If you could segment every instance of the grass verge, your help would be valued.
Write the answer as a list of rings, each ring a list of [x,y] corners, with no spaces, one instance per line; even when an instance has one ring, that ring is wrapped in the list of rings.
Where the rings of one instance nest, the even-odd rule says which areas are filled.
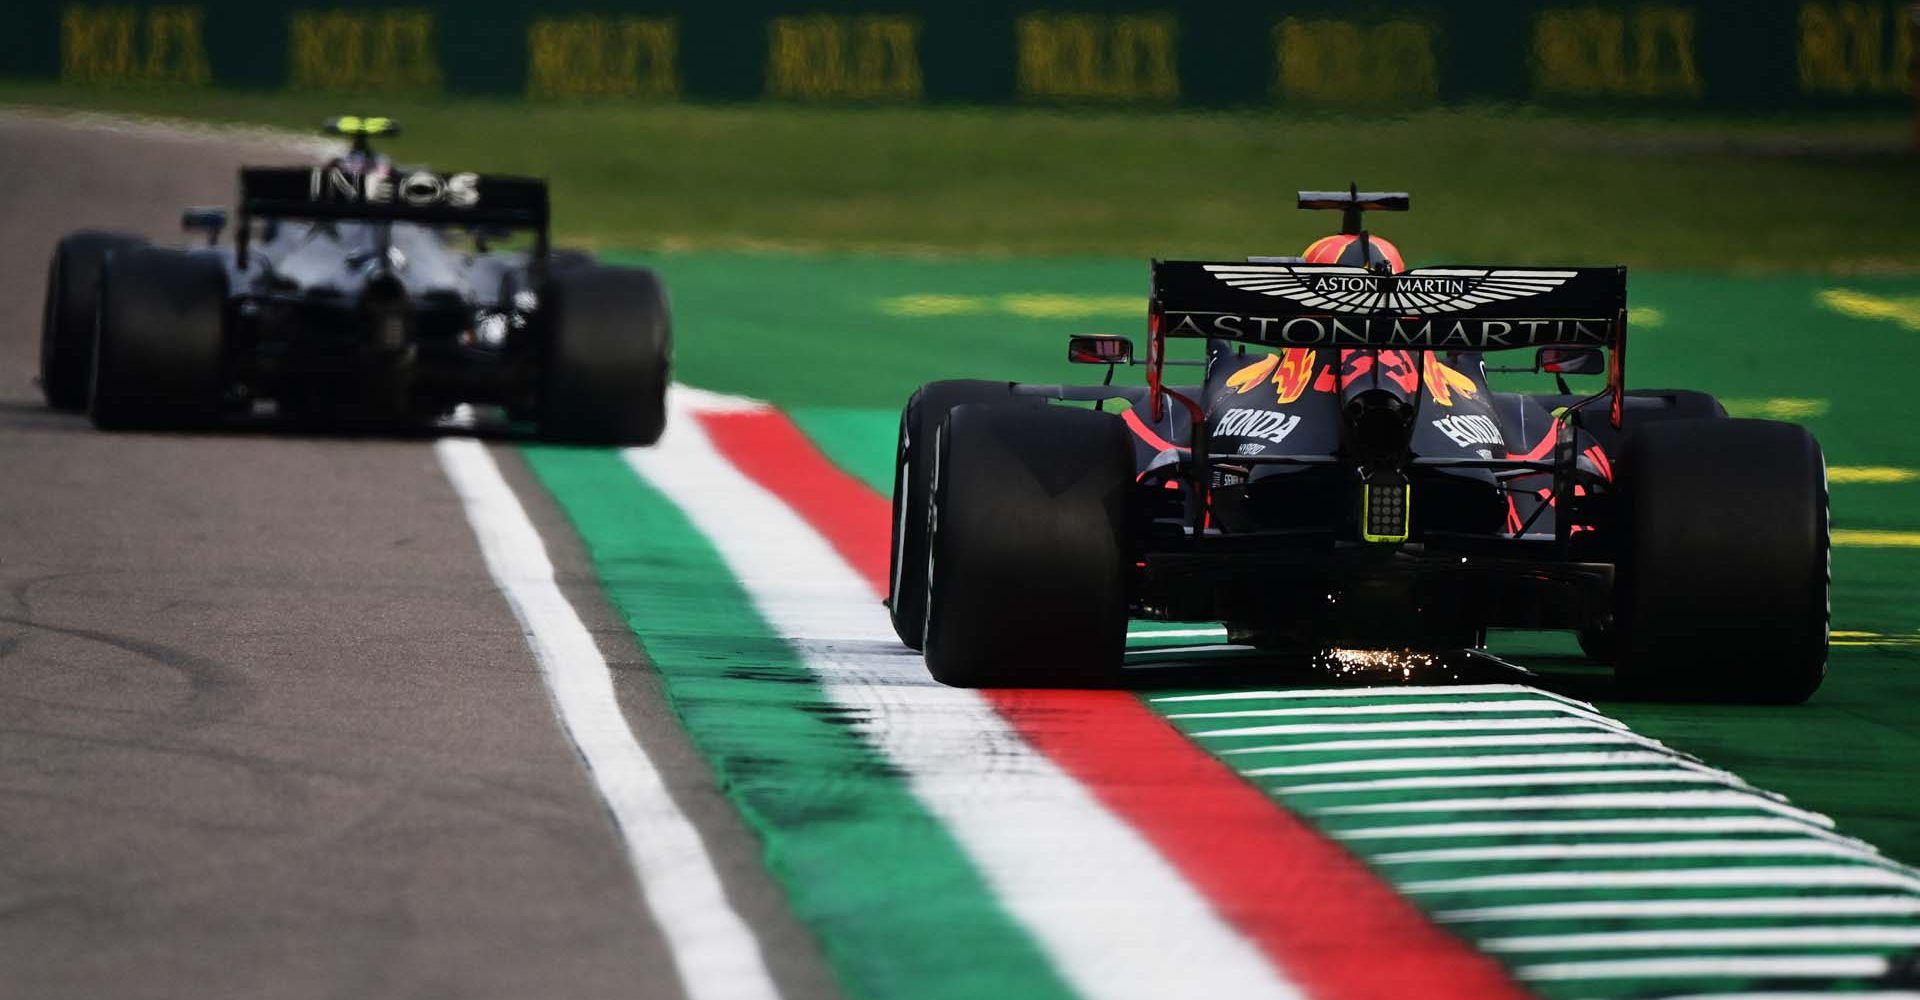
[[[1911,182],[1920,160],[1906,145],[1909,125],[1902,117],[1760,123],[1595,120],[1491,109],[1435,111],[1403,116],[925,108],[864,109],[747,105],[544,104],[457,98],[365,98],[233,92],[100,92],[13,83],[0,85],[0,103],[270,125],[307,131],[329,114],[376,112],[400,118],[409,132],[389,145],[397,157],[445,166],[544,175],[554,179],[557,226],[567,239],[596,246],[647,249],[768,249],[990,255],[1232,256],[1296,251],[1295,189],[1360,184],[1413,191],[1416,209],[1374,224],[1420,261],[1612,263],[1671,271],[1920,272],[1920,191]]]

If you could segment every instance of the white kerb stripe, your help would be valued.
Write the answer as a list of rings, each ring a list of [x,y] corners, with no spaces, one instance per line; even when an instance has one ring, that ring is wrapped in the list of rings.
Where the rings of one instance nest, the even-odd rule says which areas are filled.
[[[1405,883],[1399,888],[1406,893],[1482,892],[1575,889],[1722,887],[1869,887],[1920,890],[1920,877],[1884,868],[1861,865],[1775,867],[1749,866],[1663,870],[1562,871],[1511,873]]]
[[[1721,949],[1833,947],[1895,948],[1920,945],[1920,927],[1829,925],[1752,928],[1670,929],[1515,936],[1482,940],[1479,947],[1499,953],[1530,953],[1578,951]]]
[[[1171,713],[1166,717],[1176,719],[1201,719],[1311,717],[1359,715],[1402,715],[1425,714],[1440,716],[1500,713],[1551,713],[1576,716],[1609,723],[1618,727],[1620,723],[1593,712],[1550,699],[1518,698],[1505,700],[1432,703],[1398,701],[1355,705],[1333,705],[1319,704],[1300,707],[1245,709],[1221,711]]]
[[[524,627],[561,722],[582,757],[623,838],[646,905],[664,937],[687,995],[694,1000],[776,1000],[779,996],[754,933],[731,906],[700,834],[674,801],[661,776],[632,733],[617,702],[608,665],[580,617],[558,588],[551,563],[538,533],[483,445],[471,439],[444,439],[435,446],[441,464],[463,504],[493,578]]]
[[[1534,860],[1690,858],[1755,857],[1815,857],[1846,858],[1872,863],[1896,865],[1872,848],[1808,837],[1790,837],[1739,840],[1709,839],[1581,843],[1507,844],[1478,847],[1444,848],[1390,852],[1371,857],[1368,861],[1378,864],[1473,863]]]
[[[1519,978],[1532,981],[1675,978],[1867,978],[1883,976],[1890,970],[1888,960],[1879,956],[1840,956],[1807,955],[1758,957],[1736,956],[1699,956],[1550,963],[1519,967]]]
[[[1482,732],[1568,730],[1602,730],[1614,732],[1625,730],[1623,725],[1596,717],[1588,718],[1554,716],[1538,718],[1502,718],[1447,720],[1424,720],[1359,723],[1311,723],[1252,726],[1196,731],[1192,735],[1201,738],[1280,735],[1347,735],[1426,732]]]
[[[1527,754],[1496,754],[1465,756],[1431,756],[1363,758],[1298,765],[1280,765],[1250,769],[1242,773],[1252,776],[1296,776],[1353,773],[1379,773],[1513,769],[1545,769],[1567,767],[1609,767],[1627,765],[1665,765],[1711,770],[1682,755],[1655,751],[1633,750]]]
[[[1519,904],[1438,911],[1434,918],[1445,923],[1500,921],[1580,920],[1601,919],[1749,918],[1825,916],[1887,916],[1920,915],[1920,896],[1886,895],[1860,896],[1823,896],[1608,900]]]
[[[1332,831],[1341,840],[1394,839],[1421,839],[1506,836],[1554,836],[1611,834],[1634,835],[1661,834],[1788,833],[1832,839],[1837,842],[1854,842],[1849,838],[1797,820],[1768,816],[1714,816],[1706,817],[1647,817],[1564,820],[1498,820],[1345,828]]]
[[[1363,699],[1422,697],[1446,699],[1470,695],[1512,694],[1547,698],[1590,711],[1596,711],[1595,706],[1546,690],[1515,684],[1465,684],[1449,685],[1380,686],[1359,688],[1312,688],[1211,693],[1191,695],[1161,696],[1148,699],[1155,703],[1189,703],[1246,700],[1280,700],[1334,698]]]
[[[1661,1000],[1837,1000],[1920,1000],[1920,990],[1876,990],[1838,994],[1832,991],[1768,991],[1717,992],[1706,994],[1667,995]]]
[[[1649,792],[1607,792],[1583,794],[1412,800],[1314,809],[1316,815],[1369,815],[1415,812],[1481,812],[1706,809],[1755,809],[1793,818],[1830,829],[1835,825],[1829,817],[1786,805],[1769,796],[1745,791],[1700,790]]]
[[[1301,994],[1133,829],[1022,737],[979,693],[933,683],[918,655],[900,645],[877,598],[867,584],[807,522],[718,453],[695,418],[680,409],[655,448],[624,452],[633,470],[668,497],[713,544],[771,628],[792,643],[823,684],[826,696],[861,720],[861,733],[904,774],[912,792],[951,832],[1005,908],[1028,930],[1068,983],[1090,1000],[1155,1000],[1191,994],[1294,999]]]
[[[1555,746],[1625,744],[1651,748],[1663,748],[1658,742],[1631,732],[1602,729],[1577,733],[1541,733],[1462,736],[1351,739],[1226,749],[1218,752],[1223,755],[1235,754],[1372,750],[1459,749],[1490,747]]]
[[[1563,772],[1457,775],[1342,781],[1275,787],[1273,791],[1290,795],[1343,794],[1405,790],[1579,786],[1658,783],[1707,784],[1747,787],[1745,782],[1731,775],[1704,770],[1677,768],[1623,770],[1594,770]]]

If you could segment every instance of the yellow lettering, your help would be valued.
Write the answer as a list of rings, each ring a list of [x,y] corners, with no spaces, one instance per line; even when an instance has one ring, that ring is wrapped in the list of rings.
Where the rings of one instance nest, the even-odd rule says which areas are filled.
[[[1180,96],[1177,53],[1178,22],[1171,14],[1115,15],[1033,13],[1022,16],[1017,23],[1018,87],[1021,97],[1033,99],[1172,101]]]
[[[442,77],[434,45],[434,24],[432,11],[403,8],[386,10],[337,9],[322,11],[295,11],[289,16],[290,82],[294,89],[343,93],[366,93],[400,91],[429,91],[439,89]]]
[[[198,7],[169,5],[143,9],[131,7],[90,7],[75,5],[62,11],[62,82],[94,86],[205,86],[211,78],[203,31],[204,11]]]
[[[627,98],[672,99],[682,92],[678,68],[678,26],[674,19],[627,16],[584,15],[559,18],[540,18],[533,23],[528,32],[529,56],[528,95],[535,98]]]
[[[770,22],[766,85],[768,97],[797,100],[917,100],[923,96],[924,86],[918,54],[920,23],[912,18],[889,15],[816,15],[777,17]]]
[[[1901,93],[1908,87],[1915,29],[1906,25],[1898,5],[1857,2],[1803,3],[1799,12],[1798,78],[1802,91],[1825,94]]]
[[[1273,88],[1276,97],[1286,101],[1321,103],[1360,104],[1431,100],[1438,95],[1435,29],[1424,21],[1394,20],[1373,27],[1336,19],[1310,19],[1289,17],[1276,24],[1273,32],[1276,69]]]
[[[1532,53],[1535,92],[1543,95],[1680,97],[1697,95],[1703,90],[1694,55],[1694,10],[1674,7],[1645,7],[1629,13],[1598,7],[1545,10],[1535,18]]]

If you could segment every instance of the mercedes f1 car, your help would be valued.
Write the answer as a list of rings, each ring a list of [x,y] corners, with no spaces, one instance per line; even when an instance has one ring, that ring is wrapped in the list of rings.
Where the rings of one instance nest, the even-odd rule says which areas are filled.
[[[1104,686],[1121,681],[1128,618],[1226,623],[1232,642],[1303,654],[1327,648],[1450,650],[1483,647],[1488,629],[1573,630],[1590,657],[1611,663],[1622,687],[1653,696],[1801,702],[1822,682],[1828,645],[1827,500],[1823,454],[1811,433],[1794,424],[1732,418],[1704,392],[1626,389],[1627,285],[1625,267],[1398,267],[1396,251],[1361,228],[1363,211],[1407,209],[1406,194],[1347,192],[1302,192],[1301,207],[1343,210],[1342,235],[1317,242],[1306,257],[1152,263],[1144,386],[1061,386],[982,381],[935,381],[916,390],[903,409],[898,440],[889,609],[901,640],[922,652],[934,678],[956,686]],[[1129,339],[1093,334],[1070,339],[1069,361],[1115,366],[1135,361]],[[1168,346],[1180,341],[1205,343],[1200,384],[1170,385]],[[1487,377],[1500,371],[1553,372],[1557,393],[1496,392]],[[1566,375],[1605,375],[1606,387],[1586,396],[1569,392]],[[1507,350],[1533,351],[1530,365],[1490,367]]]
[[[370,149],[370,138],[397,130],[388,118],[340,118],[327,131],[353,140],[349,154],[316,167],[243,167],[232,243],[219,244],[229,214],[221,208],[187,209],[182,225],[206,236],[206,246],[160,249],[130,235],[82,231],[60,240],[50,266],[43,330],[41,384],[50,406],[87,411],[102,428],[201,427],[271,400],[280,416],[329,424],[430,420],[463,404],[498,405],[551,440],[587,443],[652,443],[663,431],[671,349],[669,310],[662,284],[650,270],[599,265],[584,253],[549,250],[548,189],[542,180],[396,166]]]

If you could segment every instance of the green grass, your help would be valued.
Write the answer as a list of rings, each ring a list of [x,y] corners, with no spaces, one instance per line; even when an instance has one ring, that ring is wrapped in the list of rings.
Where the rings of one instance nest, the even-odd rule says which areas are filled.
[[[1303,227],[1292,206],[1295,189],[1345,185],[1411,190],[1417,208],[1405,217],[1376,217],[1374,225],[1418,260],[1625,264],[1668,271],[1920,272],[1920,209],[1909,123],[1899,117],[1760,123],[1595,120],[1486,109],[1431,112],[1397,117],[986,109],[828,109],[754,105],[543,105],[471,99],[367,99],[227,92],[120,93],[0,84],[0,101],[309,129],[330,113],[375,112],[394,115],[409,128],[390,148],[397,156],[441,165],[547,175],[555,182],[556,225],[566,239],[598,246],[647,249],[778,249],[1009,255],[1214,256],[1296,252],[1304,231],[1334,229],[1333,217]]]

